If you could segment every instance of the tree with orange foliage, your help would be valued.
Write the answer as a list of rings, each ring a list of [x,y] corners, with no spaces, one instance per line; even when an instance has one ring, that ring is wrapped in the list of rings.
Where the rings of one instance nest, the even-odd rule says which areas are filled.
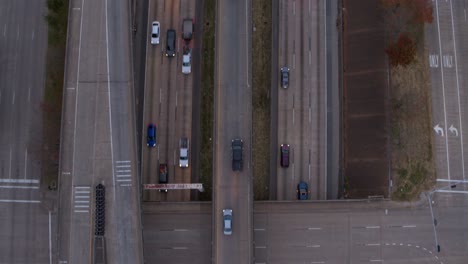
[[[416,47],[415,43],[406,33],[402,33],[396,42],[391,44],[385,51],[388,54],[391,66],[396,66],[400,65],[402,66],[406,66],[412,63],[415,57],[416,53]]]
[[[431,0],[381,0],[382,6],[387,12],[386,13],[385,21],[387,28],[387,38],[389,43],[391,43],[385,51],[389,57],[390,65],[395,66],[399,65],[404,66],[411,64],[415,57],[417,49],[424,40],[423,36],[424,28],[424,23],[433,23],[433,9]]]

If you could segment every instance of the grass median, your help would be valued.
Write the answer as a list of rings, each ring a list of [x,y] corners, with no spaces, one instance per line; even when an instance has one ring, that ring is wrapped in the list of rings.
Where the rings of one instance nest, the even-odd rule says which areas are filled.
[[[200,158],[200,180],[204,187],[205,191],[199,194],[199,199],[203,201],[210,201],[212,198],[213,156],[212,148],[213,114],[214,80],[214,69],[215,41],[214,37],[215,31],[215,10],[216,4],[215,0],[204,0],[204,22],[203,35],[202,64],[201,75],[202,73],[201,84],[201,135]]]
[[[59,164],[60,142],[61,121],[62,111],[63,87],[66,43],[68,14],[68,0],[47,0],[48,14],[45,19],[48,25],[48,43],[46,59],[46,74],[44,98],[41,106],[43,117],[43,136],[42,159],[42,187],[47,187],[50,189],[55,189],[57,185]]]
[[[270,142],[270,121],[271,117],[270,110],[271,65],[272,3],[270,0],[257,0],[252,2],[253,29],[252,40],[253,57],[252,60],[252,105],[253,112],[252,117],[253,134],[252,143],[253,176],[254,200],[269,200],[269,186]]]
[[[391,131],[392,145],[392,176],[395,188],[392,194],[393,199],[400,200],[413,200],[418,198],[420,193],[431,188],[434,184],[435,180],[435,172],[433,156],[433,148],[432,119],[431,104],[432,106],[427,57],[428,59],[427,51],[424,50],[419,53],[411,66],[405,68],[400,66],[391,69],[391,93],[392,115]]]

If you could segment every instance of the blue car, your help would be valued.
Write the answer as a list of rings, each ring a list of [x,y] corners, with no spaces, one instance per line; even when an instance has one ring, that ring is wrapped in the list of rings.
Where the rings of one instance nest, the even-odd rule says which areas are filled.
[[[308,200],[308,186],[306,182],[301,181],[297,186],[298,201],[299,200]]]
[[[156,145],[156,126],[154,124],[150,124],[148,125],[147,136],[147,146],[151,147],[155,147]]]

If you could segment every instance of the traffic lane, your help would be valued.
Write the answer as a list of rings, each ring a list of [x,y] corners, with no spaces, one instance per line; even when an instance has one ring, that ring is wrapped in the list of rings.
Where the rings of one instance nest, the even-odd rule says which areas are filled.
[[[321,261],[344,262],[348,260],[360,261],[381,260],[389,261],[396,257],[385,252],[393,252],[395,246],[403,242],[406,248],[408,243],[414,246],[409,252],[398,247],[399,257],[403,254],[413,255],[421,248],[429,249],[433,237],[428,208],[413,210],[408,214],[408,210],[392,210],[386,213],[382,210],[368,210],[364,208],[354,213],[333,212],[332,208],[326,212],[308,213],[303,209],[304,213],[283,213],[255,214],[255,238],[256,252],[267,252],[266,258],[270,261],[279,261],[289,259],[293,261]],[[406,220],[413,224],[405,226]],[[302,203],[303,207],[308,207],[307,203]],[[271,208],[273,212],[278,210]]]
[[[212,230],[211,215],[209,212],[191,212],[186,214],[175,213],[143,214],[143,225],[145,229],[143,233],[144,241],[144,258],[147,263],[169,263],[173,262],[182,263],[206,263],[210,262],[211,256],[211,234]]]
[[[172,29],[176,31],[175,50],[175,57],[166,57],[164,54],[161,58],[161,67],[162,77],[159,83],[153,85],[153,87],[160,87],[159,105],[157,111],[158,117],[157,117],[159,126],[158,131],[159,142],[158,149],[159,153],[158,158],[159,164],[168,164],[168,183],[174,183],[175,177],[175,160],[173,147],[174,141],[173,137],[174,133],[173,125],[175,117],[175,90],[177,86],[177,81],[176,77],[179,61],[179,45],[180,31],[178,27],[178,14],[180,5],[179,1],[171,1],[163,3],[164,12],[164,16],[162,28],[162,36],[161,47],[164,48],[163,53],[166,54],[167,36],[167,30]],[[171,191],[167,193],[155,193],[160,201],[173,200],[174,192]]]
[[[72,178],[71,186],[81,186],[92,187],[93,180],[95,176],[94,172],[96,133],[97,115],[97,105],[102,98],[98,98],[99,88],[108,88],[104,85],[98,85],[107,82],[106,36],[100,32],[105,32],[105,10],[104,1],[98,2],[84,2],[82,8],[82,19],[80,31],[80,40],[77,74],[78,74],[76,88],[75,123],[73,139],[73,167],[71,172]],[[82,208],[84,212],[77,213],[75,208],[86,205],[74,204],[70,214],[70,238],[69,236],[70,248],[69,257],[64,256],[68,261],[81,263],[90,261],[92,252],[90,246],[92,241],[91,222],[92,217],[90,207]],[[78,196],[87,196],[88,206],[92,194],[82,195],[76,194],[75,189],[68,193],[74,195],[73,202],[77,201]],[[96,52],[102,54],[106,54],[105,56],[96,56]]]
[[[284,144],[289,144],[291,149],[290,158],[290,168],[280,169],[280,164],[278,161],[277,170],[277,200],[291,199],[291,191],[293,179],[289,179],[294,177],[295,167],[294,150],[296,146],[291,140],[291,129],[289,129],[292,125],[294,121],[294,96],[290,88],[284,89],[281,85],[281,77],[277,85],[278,93],[278,139],[277,146]],[[291,30],[292,11],[291,10],[292,6],[290,2],[286,1],[281,1],[279,9],[280,22],[279,35],[279,60],[278,71],[281,71],[281,68],[286,67],[290,69],[289,75],[290,73],[289,88],[295,85],[297,79],[292,77],[294,73],[295,69],[293,69],[293,57],[292,53],[293,42],[291,37],[289,37]],[[280,158],[280,154],[278,151],[278,159]]]
[[[461,157],[462,147],[458,132],[460,128],[460,118],[459,85],[457,82],[457,68],[455,55],[454,34],[452,21],[453,20],[450,3],[442,1],[436,3],[436,15],[440,45],[439,50],[442,83],[443,111],[443,117],[445,122],[440,125],[445,135],[445,140],[447,155],[447,164],[448,168],[447,175],[448,179],[452,179],[456,180],[463,179],[463,165]],[[437,114],[435,120],[441,119]],[[441,138],[439,135],[435,138]]]
[[[2,202],[0,205],[1,214],[0,215],[0,221],[2,228],[0,230],[0,262],[5,263],[27,263],[38,262],[45,263],[49,261],[49,242],[52,238],[49,235],[49,227],[56,226],[56,221],[52,222],[52,214],[49,223],[49,211],[44,208],[44,206],[38,203],[8,203]],[[53,243],[54,248],[57,246]]]
[[[435,12],[434,23],[425,27],[427,28],[425,36],[428,47],[430,60],[430,75],[432,107],[433,125],[434,129],[438,129],[439,126],[445,134],[445,125],[444,90],[445,86],[442,80],[442,58],[440,55],[440,41],[437,12],[437,10],[434,6],[434,14]],[[439,136],[435,133],[434,145],[435,153],[439,157],[435,159],[435,162],[438,178],[449,178],[447,143],[444,137]]]
[[[178,124],[178,109],[177,105],[178,99],[178,91],[182,84],[181,71],[182,49],[182,22],[181,13],[184,8],[181,4],[181,1],[173,1],[170,10],[171,14],[168,26],[176,31],[175,44],[175,56],[170,61],[169,68],[170,66],[169,79],[170,77],[167,88],[167,114],[164,126],[166,130],[165,142],[167,163],[171,169],[171,174],[169,177],[169,183],[181,183],[180,174],[176,173],[178,165],[177,155],[178,149],[178,132],[177,128]],[[175,190],[167,193],[167,200],[172,201],[180,201],[183,191]]]
[[[251,94],[249,89],[248,44],[247,19],[248,15],[244,12],[249,12],[247,2],[222,2],[218,7],[217,39],[218,50],[216,59],[217,69],[215,95],[216,130],[215,137],[215,178],[214,183],[215,207],[213,211],[215,223],[214,250],[216,262],[237,263],[246,263],[251,261],[251,217],[250,210],[252,201],[251,192],[250,145],[251,105]],[[244,171],[238,174],[231,171],[232,153],[230,141],[235,138],[241,138],[244,142]],[[222,228],[222,209],[233,208],[233,234],[228,237],[224,236]]]
[[[147,53],[145,60],[145,84],[143,133],[143,144],[147,144],[147,132],[148,124],[154,124],[156,127],[156,147],[152,148],[148,147],[143,147],[142,164],[142,173],[143,183],[158,183],[158,171],[157,167],[159,158],[159,118],[159,112],[161,101],[161,92],[163,81],[166,76],[162,71],[164,42],[163,42],[165,34],[162,28],[166,25],[162,22],[164,12],[163,7],[164,1],[149,1],[148,8],[148,31],[145,36]],[[160,44],[156,45],[151,45],[151,23],[154,21],[160,21]],[[152,192],[144,192],[144,200],[158,200],[158,193]]]
[[[172,139],[173,144],[172,147],[174,153],[175,175],[175,183],[191,183],[191,157],[190,152],[192,139],[191,136],[192,112],[190,111],[192,108],[193,71],[193,66],[191,66],[191,74],[183,74],[181,69],[182,67],[183,48],[186,44],[182,38],[178,38],[180,44],[179,46],[181,50],[177,65],[177,83],[175,96],[174,131]],[[183,19],[195,19],[195,1],[181,1],[180,10],[179,28],[182,29]],[[188,138],[189,142],[189,168],[179,168],[180,148],[179,144],[182,137]],[[190,200],[190,190],[176,190],[175,200],[186,201]],[[193,65],[194,38],[198,36],[196,31],[188,46],[192,49],[191,65]]]
[[[113,1],[107,3],[106,23],[108,64],[108,85],[110,109],[111,151],[113,166],[113,179],[109,177],[105,180],[113,181],[114,185],[110,188],[116,194],[112,197],[115,201],[115,207],[110,209],[120,228],[107,233],[108,240],[115,241],[115,246],[107,246],[108,260],[113,263],[119,263],[142,262],[142,241],[140,229],[140,218],[138,196],[138,186],[136,176],[136,138],[134,132],[135,117],[133,101],[134,101],[133,82],[131,75],[131,39],[130,30],[121,30],[130,26],[129,1]],[[125,163],[131,166],[123,170],[116,166],[120,163]],[[127,249],[122,252],[122,248]]]
[[[75,124],[76,101],[78,72],[79,50],[81,43],[81,35],[82,1],[78,1],[74,0],[69,3],[71,10],[81,10],[77,12],[70,13],[67,36],[68,42],[65,57],[64,95],[63,100],[61,138],[59,188],[59,206],[58,221],[60,224],[58,231],[59,240],[58,247],[58,261],[69,260],[72,248],[70,239],[72,227],[71,221],[72,213],[72,197],[73,179],[74,175],[70,174],[73,170],[73,160],[75,140]]]
[[[467,68],[468,60],[467,62],[468,51],[464,48],[468,42],[468,32],[466,28],[467,21],[466,16],[466,3],[459,1],[452,1],[451,6],[453,18],[455,39],[455,44],[457,56],[458,78],[460,90],[460,103],[461,107],[460,112],[461,122],[459,130],[460,140],[462,141],[463,161],[464,168],[468,168],[467,165],[468,158],[465,151],[466,139],[468,138],[466,126],[468,113],[468,99],[467,92],[464,88],[468,82],[467,77]],[[463,180],[466,180],[466,176],[463,175]]]

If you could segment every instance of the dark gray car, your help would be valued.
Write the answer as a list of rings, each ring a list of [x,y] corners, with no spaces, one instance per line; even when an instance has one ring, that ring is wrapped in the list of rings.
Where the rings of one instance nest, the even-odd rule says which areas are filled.
[[[170,28],[167,32],[166,45],[166,56],[169,57],[174,57],[175,55],[176,34],[175,30],[171,29]]]
[[[243,141],[240,139],[235,139],[233,140],[232,141],[232,170],[235,171],[241,171],[243,166],[243,160],[242,156],[243,148]]]
[[[290,71],[288,67],[284,67],[282,68],[281,69],[281,84],[282,88],[288,88],[289,84],[289,71]]]

